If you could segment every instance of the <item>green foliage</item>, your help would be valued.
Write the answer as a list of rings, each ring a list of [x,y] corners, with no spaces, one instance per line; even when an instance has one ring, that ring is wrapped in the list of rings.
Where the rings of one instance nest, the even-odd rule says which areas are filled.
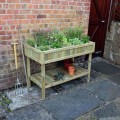
[[[77,38],[80,39],[82,34],[83,34],[83,28],[79,26],[75,26],[77,27],[70,27],[67,31],[66,29],[65,34],[68,40],[71,39]]]
[[[69,41],[71,44],[72,45],[76,45],[81,44],[81,41],[77,38],[72,38],[74,39],[69,39]]]
[[[82,43],[86,43],[89,42],[90,37],[85,35],[82,35],[81,38]]]
[[[10,107],[9,109],[9,104],[13,103],[12,102],[8,97],[6,94],[7,93],[0,93],[0,104],[6,112],[11,112]]]
[[[33,47],[35,47],[36,43],[34,39],[28,39],[27,42],[27,44]]]
[[[78,26],[79,27],[72,27],[68,29],[63,31],[55,30],[51,32],[46,32],[46,33],[42,31],[43,32],[35,32],[33,35],[34,39],[31,39],[27,40],[27,44],[40,50],[43,51],[51,49],[60,48],[66,46],[72,45],[83,44],[89,42],[89,37],[83,34],[84,32],[83,33],[83,28]]]
[[[57,31],[58,30],[54,31],[50,34],[49,42],[50,41],[51,41],[49,45],[52,47],[50,48],[59,48],[63,46],[63,44],[62,40],[64,35],[63,32]]]
[[[34,41],[35,39],[36,46],[40,46],[44,44],[44,43],[46,40],[47,42],[46,37],[44,32],[35,32],[33,36],[34,36]]]
[[[50,46],[48,45],[43,45],[45,46],[42,45],[36,48],[42,51],[49,50],[50,48]]]

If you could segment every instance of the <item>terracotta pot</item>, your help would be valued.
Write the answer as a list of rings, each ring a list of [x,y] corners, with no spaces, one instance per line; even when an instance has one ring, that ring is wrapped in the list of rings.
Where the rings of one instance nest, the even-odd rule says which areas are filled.
[[[74,66],[70,66],[68,67],[69,75],[72,76],[73,76],[75,71],[75,67]]]

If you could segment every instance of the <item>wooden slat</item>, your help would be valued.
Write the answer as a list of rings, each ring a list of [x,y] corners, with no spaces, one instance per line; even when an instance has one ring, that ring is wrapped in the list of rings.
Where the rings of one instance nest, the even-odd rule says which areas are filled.
[[[75,79],[81,77],[85,75],[88,75],[88,70],[86,70],[82,68],[77,69],[77,71],[74,76],[69,76],[68,72],[58,68],[55,69],[48,72],[47,71],[47,75],[49,73],[50,75],[50,73],[55,73],[56,70],[58,73],[59,69],[60,71],[64,71],[66,73],[65,77],[66,76],[64,80],[54,81],[53,83],[46,85],[46,89],[47,88],[61,84]],[[49,78],[50,76],[52,80],[53,79],[52,74],[51,76],[49,75]],[[53,72],[51,72],[51,71],[52,71]]]
[[[45,64],[61,60],[75,57],[86,54],[92,53],[94,52],[95,44],[94,42],[90,42],[85,44],[80,45],[76,45],[67,47],[59,48],[45,51],[41,51],[32,47],[28,46],[29,45],[24,45],[25,51],[25,55],[30,58],[41,64]],[[68,53],[70,54],[67,54]]]
[[[61,51],[66,50],[68,50],[81,47],[92,45],[96,44],[95,43],[90,41],[90,42],[85,44],[75,45],[65,47],[54,49],[49,50],[45,51],[44,50],[44,54],[52,53]]]
[[[77,53],[73,55],[65,56],[63,57],[50,60],[46,60],[45,63],[46,64],[58,61],[71,58],[84,55],[89,54],[94,52],[94,50],[88,52],[87,50],[87,52]]]
[[[32,77],[31,75],[30,80],[36,84],[41,88],[42,88],[42,86],[41,81],[36,78],[33,76]]]
[[[46,85],[45,83],[45,88],[47,88],[57,85],[70,81],[83,76],[86,75],[88,75],[88,70],[87,70],[83,68],[79,68],[81,67],[77,68],[77,69],[74,76],[69,76],[68,72],[61,68],[55,68],[51,70],[46,71],[45,81]],[[37,73],[35,74],[30,77],[30,79],[40,87],[42,87],[41,83],[42,81],[41,73]],[[64,80],[55,81],[54,79],[54,75],[58,73],[59,72],[64,72],[66,77],[65,78]]]
[[[47,84],[48,85],[53,83],[54,81],[52,78],[47,75],[46,75],[45,79],[46,77],[45,81]]]
[[[42,78],[41,73],[35,73],[37,74],[33,74],[31,78],[33,82],[33,79],[40,82],[41,83],[42,82]],[[53,79],[49,78],[49,76],[45,75],[45,85],[53,83],[55,81]]]

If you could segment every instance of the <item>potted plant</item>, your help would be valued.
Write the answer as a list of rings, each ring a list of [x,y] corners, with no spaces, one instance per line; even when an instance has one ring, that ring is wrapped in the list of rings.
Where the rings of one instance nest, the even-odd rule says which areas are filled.
[[[72,76],[73,76],[75,71],[75,67],[73,66],[69,66],[68,69],[69,75]]]

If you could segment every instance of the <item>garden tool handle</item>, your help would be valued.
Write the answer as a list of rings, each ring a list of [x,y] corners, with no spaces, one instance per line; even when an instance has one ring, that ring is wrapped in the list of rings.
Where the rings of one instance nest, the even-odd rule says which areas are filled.
[[[12,43],[13,47],[14,47],[14,51],[15,61],[16,71],[18,69],[18,65],[17,56],[17,52],[16,45],[19,43],[14,42],[16,43]]]

